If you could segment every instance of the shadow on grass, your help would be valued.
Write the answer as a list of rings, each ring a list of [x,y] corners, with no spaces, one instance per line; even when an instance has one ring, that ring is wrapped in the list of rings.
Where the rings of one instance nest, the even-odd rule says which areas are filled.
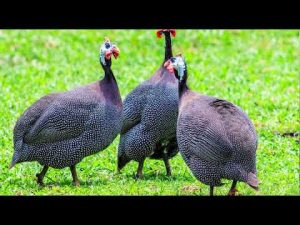
[[[142,177],[138,179],[135,178],[135,173],[130,174],[123,172],[119,173],[121,174],[114,174],[114,176],[118,177],[122,178],[121,177],[125,178],[129,180],[142,181],[172,181],[177,180],[176,176],[175,175],[167,176],[166,174],[162,173],[158,173],[152,172],[144,173]]]
[[[46,179],[44,183],[46,188],[50,188],[54,186],[57,187],[62,187],[60,188],[66,187],[83,188],[91,186],[104,186],[108,184],[109,184],[110,181],[106,179],[100,179],[102,178],[96,179],[91,179],[85,180],[79,179],[80,183],[80,185],[81,186],[77,187],[73,184],[72,179],[67,179],[67,178],[63,180],[54,181],[46,182]]]
[[[145,182],[150,181],[161,182],[165,182],[169,183],[175,181],[189,180],[187,177],[174,174],[171,176],[167,176],[164,172],[160,173],[157,171],[151,171],[144,173],[142,177],[138,179],[135,178],[135,173],[129,173],[123,172],[119,173],[115,171],[109,170],[109,173],[111,173],[111,176],[101,176],[101,172],[90,174],[88,178],[82,178],[81,179],[79,175],[80,186],[78,188],[84,188],[96,186],[106,186],[112,183],[117,182],[130,182],[128,183],[137,182]],[[13,179],[9,182],[20,189],[39,189],[39,190],[43,189],[62,188],[70,187],[71,188],[76,188],[73,184],[71,174],[70,176],[56,177],[46,176],[44,178],[44,186],[40,186],[37,182],[35,177],[31,177],[30,182],[23,180],[17,179]],[[107,169],[103,169],[103,171],[107,172]]]
[[[164,174],[148,173],[143,175],[143,177],[138,179],[135,179],[135,174],[130,174],[120,173],[120,174],[115,172],[114,174],[113,172],[113,180],[116,181],[125,179],[129,181],[134,181],[138,182],[147,181],[165,181],[169,182],[176,180],[176,177],[174,176],[169,177]],[[79,178],[80,182],[80,187],[97,186],[103,186],[108,185],[111,181],[110,179],[98,177],[98,178],[94,177],[93,178],[85,180],[83,180]],[[58,186],[63,187],[68,186],[75,187],[72,182],[72,178],[69,179],[67,178],[63,180],[59,181],[55,181],[51,178],[45,177],[44,181],[45,185],[45,187]]]
[[[59,179],[55,180],[49,177],[45,177],[43,183],[44,181],[44,185],[42,186],[37,183],[36,179],[29,181],[31,182],[26,181],[23,181],[19,179],[13,179],[9,182],[16,187],[22,189],[50,189],[56,187],[61,187],[59,188],[68,187],[72,187],[76,188],[77,187],[73,185],[72,178],[67,178]],[[108,185],[110,181],[108,179],[94,178],[86,180],[81,180],[79,177],[80,184],[79,189],[80,187],[97,186],[103,186]]]

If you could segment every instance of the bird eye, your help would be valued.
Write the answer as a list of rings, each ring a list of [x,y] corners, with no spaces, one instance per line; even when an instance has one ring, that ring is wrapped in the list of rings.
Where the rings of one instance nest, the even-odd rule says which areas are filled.
[[[177,60],[173,57],[169,59],[171,60],[170,61],[173,63]]]

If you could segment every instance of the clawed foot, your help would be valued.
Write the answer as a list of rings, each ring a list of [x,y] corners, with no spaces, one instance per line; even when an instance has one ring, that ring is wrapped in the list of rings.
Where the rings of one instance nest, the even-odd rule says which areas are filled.
[[[142,174],[136,174],[134,177],[135,180],[141,179],[142,178]]]
[[[236,196],[238,192],[239,191],[235,188],[233,189],[231,189],[228,194],[228,196]]]
[[[80,183],[77,179],[77,181],[73,181],[73,185],[77,187],[81,186],[80,185]]]
[[[37,182],[39,186],[44,187],[45,186],[43,182],[43,177],[42,179],[41,174],[37,173],[36,175],[37,179]]]

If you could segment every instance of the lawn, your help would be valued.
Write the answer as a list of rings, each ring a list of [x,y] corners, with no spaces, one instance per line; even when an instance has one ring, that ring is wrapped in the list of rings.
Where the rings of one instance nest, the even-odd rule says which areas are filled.
[[[95,155],[85,158],[77,167],[78,176],[81,181],[81,187],[73,187],[69,168],[59,170],[50,168],[44,180],[46,187],[41,188],[36,184],[35,175],[42,167],[36,162],[18,164],[9,172],[8,168],[13,154],[13,128],[18,118],[30,105],[41,97],[49,93],[69,90],[102,78],[103,72],[99,63],[99,48],[106,36],[120,48],[121,53],[119,58],[113,61],[112,67],[123,98],[141,82],[152,76],[163,60],[164,50],[164,39],[156,39],[155,30],[0,30],[0,195],[209,195],[209,187],[199,182],[195,179],[179,154],[170,161],[174,175],[166,177],[163,161],[146,159],[143,179],[136,181],[132,179],[137,167],[137,162],[131,162],[123,169],[121,174],[116,174],[116,157],[119,137],[105,150]],[[293,137],[287,133],[299,134],[300,128],[299,108],[300,44],[300,30],[177,30],[177,36],[173,41],[173,50],[175,54],[180,52],[185,56],[189,71],[189,87],[197,92],[225,99],[241,107],[249,116],[255,125],[259,138],[259,144],[257,152],[257,168],[260,181],[260,191],[256,192],[245,184],[239,182],[238,187],[240,195],[299,195],[299,136]],[[232,182],[224,180],[225,185],[215,190],[216,195],[226,195]]]

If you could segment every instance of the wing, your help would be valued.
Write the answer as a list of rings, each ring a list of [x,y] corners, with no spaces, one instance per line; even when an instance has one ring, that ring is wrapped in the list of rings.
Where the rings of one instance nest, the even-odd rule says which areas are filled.
[[[255,129],[251,121],[247,115],[243,112],[241,108],[225,100],[220,99],[216,99],[209,104],[213,109],[215,111],[219,114],[224,122],[224,127],[227,133],[227,135],[230,139],[232,144],[238,148],[242,148],[243,145],[245,149],[257,149],[257,137]]]
[[[123,105],[123,114],[122,116],[123,120],[122,124],[121,135],[125,133],[133,127],[137,125],[141,120],[142,114],[147,97],[150,87],[149,85],[145,86],[140,86],[133,90],[126,98]]]
[[[232,152],[232,147],[222,126],[222,124],[218,123],[218,120],[214,120],[213,117],[207,116],[210,115],[199,110],[190,110],[185,115],[181,115],[178,122],[179,129],[178,130],[178,137],[184,137],[185,142],[187,142],[189,149],[191,153],[196,155],[200,158],[204,160],[209,161],[222,162],[227,160],[231,156]]]
[[[21,116],[16,123],[15,127],[14,128],[14,143],[16,144],[17,141],[21,138],[23,138],[24,134],[28,132],[32,126],[40,117],[47,108],[48,108],[49,104],[55,100],[59,94],[60,93],[54,93],[45,96],[41,98],[29,107]]]
[[[25,135],[24,140],[27,144],[40,143],[44,143],[57,142],[68,139],[77,137],[84,132],[85,128],[85,124],[89,119],[91,114],[95,109],[97,105],[96,102],[90,102],[86,99],[74,98],[60,98],[53,102],[36,122],[30,131]]]

